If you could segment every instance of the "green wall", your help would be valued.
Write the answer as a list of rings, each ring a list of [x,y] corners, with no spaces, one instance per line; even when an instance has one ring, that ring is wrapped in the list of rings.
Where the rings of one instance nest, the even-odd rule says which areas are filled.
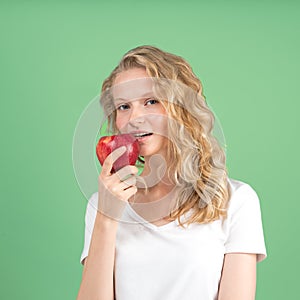
[[[101,83],[126,51],[138,45],[151,44],[184,57],[189,61],[204,85],[204,94],[221,123],[226,139],[229,176],[252,185],[260,196],[268,258],[258,265],[257,300],[295,299],[299,292],[298,275],[300,243],[296,238],[299,226],[299,146],[299,66],[299,44],[300,4],[295,1],[171,1],[106,1],[69,1],[44,2],[40,1],[22,1],[12,3],[0,1],[1,53],[0,57],[1,83],[1,214],[0,218],[1,252],[1,299],[75,299],[80,284],[82,267],[79,262],[83,241],[86,200],[77,183],[72,166],[72,140],[77,121],[87,105],[99,92]]]

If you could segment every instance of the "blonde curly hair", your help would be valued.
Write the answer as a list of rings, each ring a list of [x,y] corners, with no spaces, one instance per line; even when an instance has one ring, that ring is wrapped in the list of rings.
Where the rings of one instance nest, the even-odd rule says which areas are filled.
[[[117,76],[120,72],[135,68],[144,68],[150,77],[157,79],[155,87],[156,95],[163,104],[168,114],[168,136],[169,140],[168,155],[168,170],[170,178],[175,182],[179,192],[176,201],[176,209],[170,212],[169,220],[177,219],[180,225],[195,223],[207,223],[227,217],[227,209],[230,196],[230,190],[226,165],[225,153],[212,133],[215,117],[207,106],[201,82],[193,72],[192,68],[182,57],[163,51],[157,47],[149,46],[139,46],[127,52],[109,76],[102,84],[102,94],[112,87]],[[115,110],[111,108],[112,102],[106,103],[102,102],[105,111],[113,112],[108,115],[109,127],[116,132],[115,123],[116,116]],[[182,222],[179,218],[189,211],[193,212]]]

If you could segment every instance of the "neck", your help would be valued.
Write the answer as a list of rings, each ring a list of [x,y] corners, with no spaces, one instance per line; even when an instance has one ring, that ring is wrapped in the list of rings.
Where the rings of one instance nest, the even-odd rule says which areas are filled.
[[[138,197],[143,198],[143,202],[149,202],[154,201],[163,197],[170,193],[174,189],[175,185],[171,178],[168,175],[167,168],[165,160],[162,160],[160,156],[154,156],[149,159],[145,158],[145,162],[143,171],[141,174],[140,183],[138,191]]]

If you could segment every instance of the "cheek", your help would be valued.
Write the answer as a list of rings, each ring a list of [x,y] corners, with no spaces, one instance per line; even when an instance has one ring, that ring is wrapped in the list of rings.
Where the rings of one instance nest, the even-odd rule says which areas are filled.
[[[124,129],[126,126],[128,122],[126,118],[123,116],[121,116],[117,114],[116,117],[116,126],[119,131],[123,131],[121,130]]]
[[[154,133],[158,134],[164,137],[167,137],[168,135],[168,118],[166,115],[160,114],[162,115],[156,115],[152,117],[151,122]]]

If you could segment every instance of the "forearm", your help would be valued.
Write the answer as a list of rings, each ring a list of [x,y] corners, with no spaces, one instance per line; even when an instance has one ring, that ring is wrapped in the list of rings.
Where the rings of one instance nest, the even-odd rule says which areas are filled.
[[[114,268],[115,246],[116,234],[118,222],[109,218],[98,212],[96,217],[88,256],[86,259],[80,287],[77,300],[107,300],[114,299],[114,289],[113,284]]]

